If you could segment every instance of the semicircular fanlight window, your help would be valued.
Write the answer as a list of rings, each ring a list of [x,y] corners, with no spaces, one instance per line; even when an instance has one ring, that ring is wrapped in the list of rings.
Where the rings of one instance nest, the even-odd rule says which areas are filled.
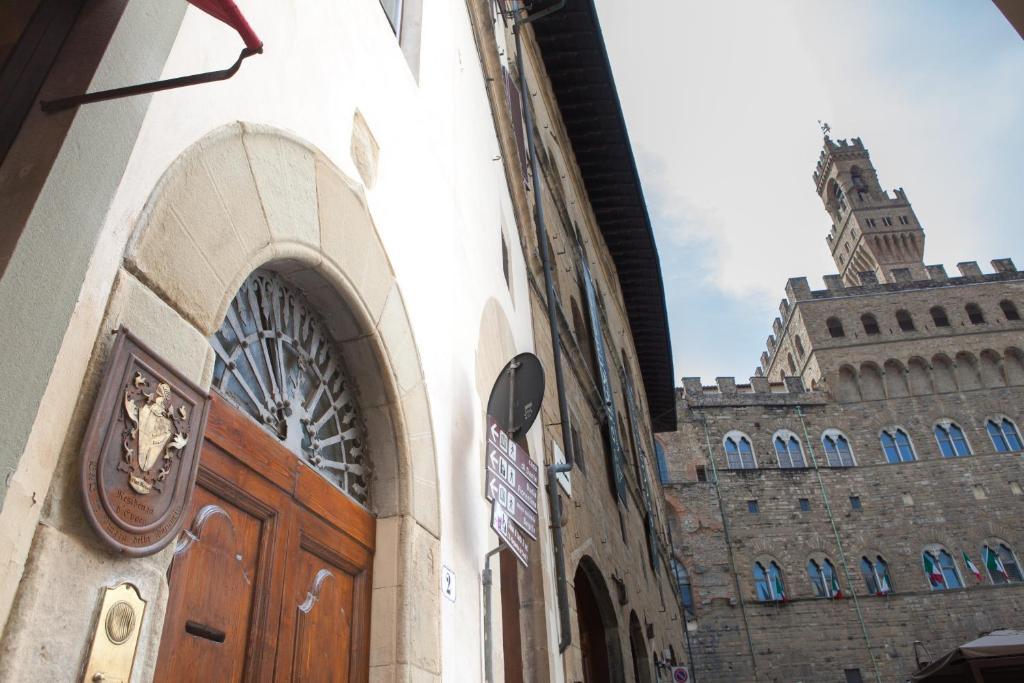
[[[340,351],[319,314],[315,312],[302,293],[272,272],[257,270],[249,276],[231,303],[221,327],[210,340],[216,355],[213,386],[233,403],[254,418],[287,447],[337,487],[366,507],[368,501],[369,462],[366,456],[365,436],[358,408],[356,388],[345,369]]]

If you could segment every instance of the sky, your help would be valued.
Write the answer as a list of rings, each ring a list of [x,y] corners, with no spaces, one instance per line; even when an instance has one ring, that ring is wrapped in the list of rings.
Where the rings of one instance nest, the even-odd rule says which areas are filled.
[[[989,273],[989,260],[1010,256],[1024,270],[1024,225],[1018,201],[1024,190],[1024,42],[990,0],[772,0],[595,0],[659,249],[669,316],[676,378],[699,375],[709,384],[717,376],[749,377],[757,366],[788,277],[808,276],[812,289],[823,289],[822,276],[836,271],[824,239],[831,225],[810,179],[823,145],[819,119],[830,124],[832,139],[860,137],[869,150],[883,189],[904,188],[926,233],[925,260],[956,274],[956,262],[975,260]]]

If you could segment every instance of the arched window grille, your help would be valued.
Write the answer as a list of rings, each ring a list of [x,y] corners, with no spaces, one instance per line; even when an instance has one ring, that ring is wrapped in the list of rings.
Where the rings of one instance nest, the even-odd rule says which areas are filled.
[[[890,430],[883,430],[880,435],[880,440],[888,462],[891,463],[908,462],[916,459],[913,447],[907,434],[902,428],[895,428]]]
[[[836,317],[829,317],[826,322],[826,326],[829,333],[832,338],[840,338],[845,336],[844,328],[841,320]]]
[[[776,562],[770,561],[767,571],[761,562],[755,562],[753,569],[755,588],[758,600],[763,602],[786,601],[786,594],[781,572]]]
[[[796,435],[790,432],[784,430],[776,433],[773,439],[773,444],[777,455],[780,468],[796,468],[805,466],[805,462],[801,444]]]
[[[733,469],[754,469],[757,467],[755,458],[749,437],[739,432],[731,432],[724,437],[723,444],[726,454],[728,468]]]
[[[963,431],[956,423],[950,422],[938,423],[934,428],[934,433],[941,453],[943,457],[959,457],[971,455],[971,451]]]
[[[851,467],[855,465],[853,456],[848,439],[838,430],[831,429],[825,431],[822,436],[822,443],[828,465],[832,467]]]
[[[923,567],[930,586],[934,590],[944,590],[964,587],[953,558],[945,549],[936,547],[924,551],[922,555]]]
[[[892,586],[887,564],[879,554],[875,559],[875,561],[871,561],[867,556],[861,558],[860,566],[861,572],[867,586],[867,590],[870,594],[882,596],[892,592]]]
[[[325,479],[363,505],[367,505],[370,473],[356,387],[346,371],[344,359],[322,318],[299,291],[273,272],[257,269],[246,280],[228,307],[223,325],[209,340],[216,354],[212,385],[237,407],[246,412]]]
[[[1011,549],[1004,542],[983,545],[981,557],[991,581],[994,585],[1024,581],[1019,563]]]
[[[1015,452],[1024,450],[1019,433],[1016,427],[1008,418],[988,418],[986,425],[987,430],[994,447],[997,452]]]

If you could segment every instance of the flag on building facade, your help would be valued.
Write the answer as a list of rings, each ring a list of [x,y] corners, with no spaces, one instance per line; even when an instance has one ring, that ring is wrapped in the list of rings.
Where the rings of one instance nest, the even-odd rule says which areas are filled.
[[[890,584],[887,571],[886,571],[880,576],[879,586],[879,590],[877,595],[883,596],[889,594],[891,591],[891,584]]]
[[[780,576],[777,574],[773,576],[773,588],[775,595],[775,599],[779,601],[786,602],[787,598],[785,592]]]
[[[1001,574],[1005,580],[1009,581],[1009,576],[1005,569],[1001,560],[995,552],[986,545],[983,552],[985,556],[984,561],[990,573],[997,572]]]
[[[931,584],[934,587],[940,587],[944,586],[944,580],[941,572],[938,568],[931,554],[929,553],[924,553],[924,563],[925,569]]]
[[[977,567],[971,560],[964,550],[962,551],[964,562],[969,571],[975,575],[978,582],[982,581],[982,576],[979,569]]]
[[[831,583],[830,588],[833,599],[843,599],[843,594],[835,573],[831,571],[830,575]]]

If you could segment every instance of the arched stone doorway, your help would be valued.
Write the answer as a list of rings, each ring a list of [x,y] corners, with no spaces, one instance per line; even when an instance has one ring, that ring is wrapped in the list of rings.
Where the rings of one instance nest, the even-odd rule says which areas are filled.
[[[624,679],[617,624],[614,607],[600,571],[590,557],[583,557],[580,562],[573,581],[582,665],[583,683],[621,683]]]
[[[178,315],[157,329],[145,330],[145,323],[127,322],[133,330],[163,335],[200,335],[211,340],[230,315],[228,308],[248,277],[260,268],[301,291],[321,316],[358,388],[366,442],[372,445],[372,471],[354,483],[365,490],[368,527],[363,548],[372,552],[372,580],[365,583],[373,628],[366,628],[368,667],[386,673],[435,678],[440,674],[440,634],[438,594],[439,514],[433,432],[419,357],[401,293],[358,184],[346,177],[315,148],[279,130],[236,123],[214,131],[182,153],[163,176],[148,203],[124,258],[125,277],[147,287]],[[346,507],[330,496],[321,516],[329,518]],[[208,345],[203,351],[208,381],[215,357]],[[298,428],[283,411],[278,417],[286,432]],[[273,433],[245,416],[263,437]],[[328,592],[329,579],[319,585]]]
[[[629,631],[631,655],[633,663],[634,680],[638,683],[652,683],[651,663],[647,652],[643,630],[636,612],[631,611],[629,621]]]

